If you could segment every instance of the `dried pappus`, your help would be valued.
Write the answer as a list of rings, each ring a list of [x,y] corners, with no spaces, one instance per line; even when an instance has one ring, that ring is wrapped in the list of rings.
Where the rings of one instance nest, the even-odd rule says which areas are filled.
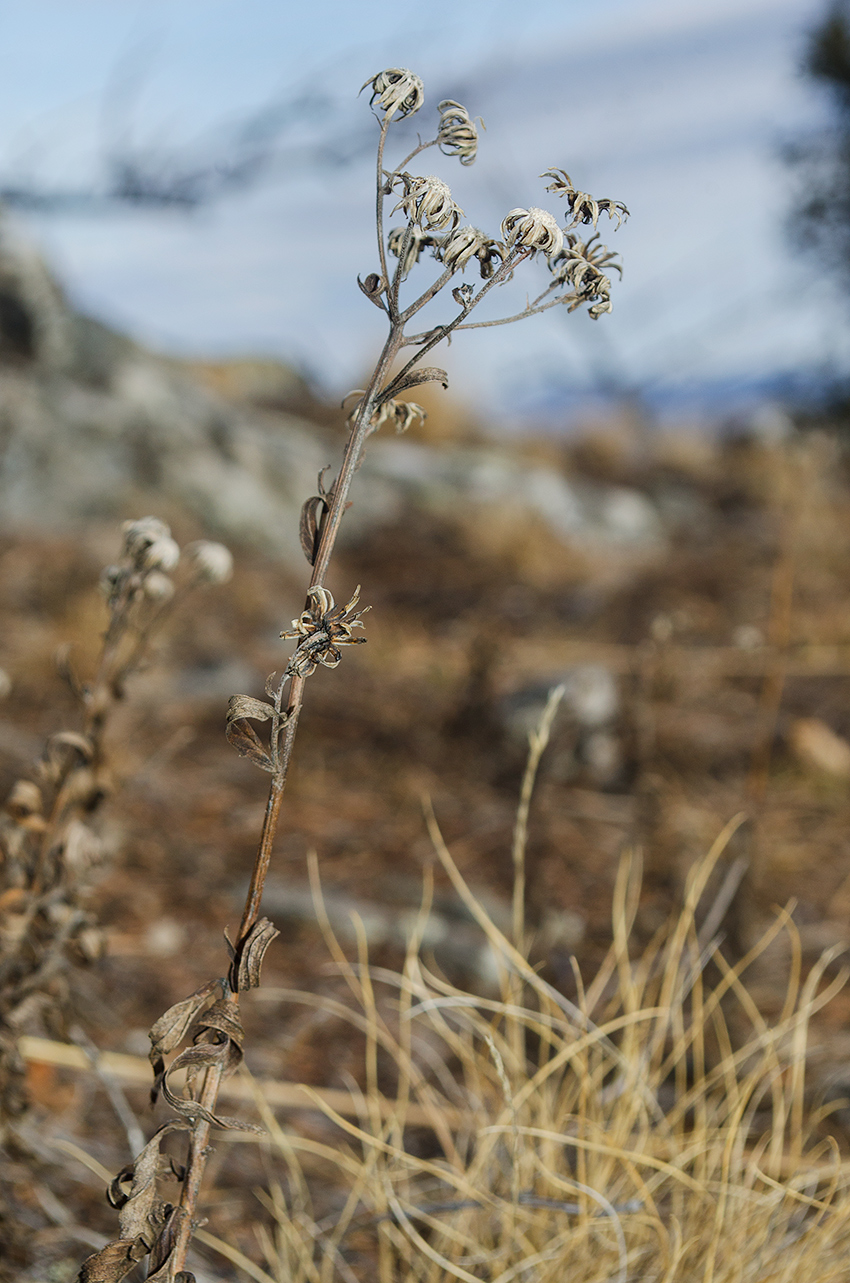
[[[416,403],[391,399],[383,404],[370,421],[374,431],[391,422],[395,427],[397,434],[404,434],[414,423],[423,424],[427,416],[422,406]]]
[[[569,175],[563,169],[553,168],[545,172],[541,177],[548,177],[553,180],[545,190],[566,198],[572,217],[567,227],[571,227],[580,223],[596,227],[600,214],[605,213],[611,219],[616,218],[618,228],[629,215],[629,211],[624,203],[606,198],[595,199],[587,193],[576,190]]]
[[[388,68],[366,81],[359,92],[371,84],[372,90],[370,105],[374,105],[376,100],[389,119],[398,112],[401,117],[412,115],[422,107],[424,100],[424,88],[422,80],[407,68]]]
[[[175,591],[173,582],[167,575],[158,570],[153,570],[144,577],[143,584],[143,591],[146,597],[154,601],[164,601],[170,599]]]
[[[502,261],[505,248],[473,226],[468,225],[454,230],[442,239],[437,250],[437,257],[448,268],[454,270],[463,269],[473,256],[479,263],[481,277],[486,280],[493,274],[495,257]]]
[[[435,237],[425,232],[414,223],[405,228],[394,228],[389,232],[388,241],[388,250],[397,258],[404,256],[401,265],[401,279],[404,280],[418,260],[424,248],[433,247],[436,243]]]
[[[574,287],[580,287],[586,278],[602,274],[603,269],[616,270],[622,279],[622,267],[617,253],[609,250],[607,246],[599,242],[598,233],[584,243],[576,234],[568,234],[563,248],[559,254],[550,259],[549,267],[559,279],[569,280]]]
[[[478,131],[466,108],[453,100],[443,100],[438,105],[440,120],[437,136],[437,140],[440,150],[446,155],[458,157],[463,165],[471,165],[476,158],[478,143]]]
[[[408,218],[424,229],[441,230],[447,227],[455,228],[463,211],[457,206],[452,198],[450,189],[444,181],[434,176],[417,177],[404,173],[398,176],[404,187],[404,196],[394,208],[392,212],[403,209]]]
[[[183,551],[198,580],[209,583],[224,583],[229,581],[233,572],[233,558],[227,546],[217,542],[202,540],[188,544]]]
[[[173,570],[178,564],[180,557],[180,550],[178,544],[169,536],[165,536],[152,542],[137,561],[139,568],[145,570],[168,571]]]
[[[559,253],[563,245],[563,234],[554,216],[546,210],[535,207],[529,209],[517,208],[510,211],[502,223],[502,233],[509,248],[522,246],[544,253],[549,256]]]
[[[303,677],[311,675],[319,664],[328,668],[336,668],[342,659],[338,647],[343,645],[364,643],[367,639],[353,637],[352,629],[363,626],[360,616],[370,608],[368,606],[357,613],[354,609],[359,600],[360,588],[359,584],[346,607],[336,606],[332,595],[325,587],[315,586],[309,589],[308,599],[311,603],[292,624],[292,628],[281,632],[280,637],[286,640],[301,639],[288,665],[288,672]]]
[[[603,245],[594,243],[600,239],[596,235],[587,243],[581,241],[577,236],[570,234],[563,249],[549,260],[550,269],[558,282],[571,284],[576,293],[569,303],[568,311],[573,311],[584,303],[590,303],[589,313],[593,319],[612,310],[610,295],[611,283],[601,268],[611,266],[622,275],[621,265],[615,261],[618,256]]]
[[[128,521],[123,524],[122,529],[124,536],[124,554],[141,569],[142,559],[150,546],[159,540],[169,538],[171,534],[170,529],[164,522],[154,517],[149,517]]]

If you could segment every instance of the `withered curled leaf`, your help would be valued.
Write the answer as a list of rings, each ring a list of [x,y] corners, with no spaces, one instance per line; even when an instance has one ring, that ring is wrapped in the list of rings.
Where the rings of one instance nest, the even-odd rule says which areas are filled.
[[[273,704],[244,695],[237,695],[230,696],[228,704],[227,720],[231,721],[248,718],[264,722],[274,716],[275,710]]]
[[[147,1253],[148,1249],[144,1244],[132,1239],[118,1239],[110,1242],[102,1249],[86,1259],[82,1264],[77,1279],[77,1283],[117,1283],[126,1276]]]
[[[48,739],[48,750],[56,748],[69,748],[77,751],[85,761],[90,761],[93,755],[93,746],[90,740],[81,734],[71,731],[62,731],[54,734]]]
[[[314,565],[317,549],[319,526],[319,510],[327,511],[328,505],[324,497],[320,495],[315,495],[308,499],[302,506],[299,525],[299,535],[301,547],[310,565]]]
[[[395,398],[401,393],[415,386],[430,382],[439,382],[444,388],[448,388],[449,382],[447,372],[439,367],[424,367],[419,369],[411,370],[406,374],[395,379],[384,389],[377,401],[377,405],[381,405],[391,399]]]
[[[119,1210],[119,1237],[85,1260],[78,1275],[78,1283],[117,1283],[133,1269],[135,1264],[155,1248],[173,1211],[173,1207],[161,1198],[157,1189],[157,1181],[171,1177],[182,1179],[183,1174],[170,1157],[161,1153],[161,1143],[169,1133],[188,1130],[188,1124],[181,1119],[166,1123],[159,1129],[134,1161],[119,1172],[109,1186],[107,1198],[111,1205]]]
[[[153,1025],[148,1034],[151,1044],[151,1049],[149,1054],[155,1077],[159,1078],[164,1068],[164,1057],[176,1048],[185,1038],[191,1025],[196,1018],[212,1001],[216,991],[221,989],[222,981],[218,979],[205,983],[190,996],[169,1008]]]
[[[239,754],[252,761],[262,769],[270,772],[274,772],[274,765],[258,736],[246,719],[265,721],[275,716],[275,710],[272,704],[244,695],[232,695],[229,700],[226,723],[226,737]],[[285,722],[285,714],[281,718]]]
[[[189,1090],[198,1075],[209,1069],[219,1068],[224,1076],[231,1074],[241,1062],[244,1034],[235,997],[225,982],[220,982],[224,996],[210,1006],[187,1031],[194,1039],[194,1043],[176,1057],[167,1069],[161,1068],[156,1077],[152,1095],[161,1093],[170,1106],[180,1115],[193,1122],[199,1118],[220,1129],[262,1132],[262,1129],[235,1118],[215,1114],[190,1095],[178,1095],[171,1089],[168,1080],[172,1073],[185,1069]]]
[[[231,989],[235,992],[241,992],[254,987],[259,987],[261,982],[261,968],[265,953],[271,943],[280,933],[270,920],[264,917],[254,924],[247,935],[234,947],[225,931],[225,936],[232,961],[229,977]]]
[[[383,293],[386,283],[382,277],[373,272],[368,275],[363,281],[358,275],[357,280],[358,285],[362,292],[378,307],[384,310],[384,304],[381,296]]]

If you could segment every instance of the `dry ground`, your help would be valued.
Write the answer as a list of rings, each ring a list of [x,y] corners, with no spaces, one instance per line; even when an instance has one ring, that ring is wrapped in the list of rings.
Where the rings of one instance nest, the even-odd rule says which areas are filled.
[[[646,872],[635,918],[634,948],[643,947],[681,899],[688,871],[732,816],[746,813],[697,912],[705,915],[735,860],[742,876],[720,927],[727,958],[738,959],[773,920],[778,905],[793,904],[806,970],[829,945],[850,942],[850,772],[834,736],[850,738],[850,470],[834,441],[813,436],[779,446],[739,443],[713,449],[681,438],[638,449],[629,439],[588,440],[568,452],[549,443],[523,449],[562,458],[573,473],[639,486],[668,513],[668,544],[653,555],[554,547],[542,529],[501,530],[498,521],[446,525],[420,514],[345,551],[333,573],[338,599],[362,583],[369,643],[345,655],[341,669],[312,677],[279,839],[269,906],[282,934],[268,955],[264,978],[269,990],[304,989],[335,996],[343,986],[307,904],[306,858],[313,849],[343,932],[348,905],[362,912],[376,965],[399,967],[404,922],[417,904],[423,871],[435,858],[422,813],[426,794],[460,869],[497,918],[508,910],[512,882],[511,839],[525,748],[505,729],[504,697],[582,662],[602,662],[616,675],[620,701],[615,727],[620,756],[604,783],[587,766],[569,764],[574,732],[565,724],[543,762],[528,845],[528,915],[541,974],[571,1000],[578,996],[570,955],[592,976],[610,944],[612,894],[622,850],[641,848]],[[102,817],[111,856],[92,891],[92,904],[107,932],[106,954],[76,979],[77,1021],[100,1047],[144,1055],[146,1029],[165,1007],[223,969],[222,928],[237,921],[264,805],[264,778],[224,742],[223,713],[230,693],[260,694],[265,676],[284,661],[277,634],[300,608],[302,585],[249,550],[237,549],[234,581],[196,598],[160,642],[155,663],[135,681],[111,733],[116,790]],[[0,793],[24,773],[46,735],[75,722],[74,702],[56,674],[55,650],[70,641],[74,665],[83,676],[92,663],[105,615],[94,585],[118,534],[98,527],[75,540],[6,537],[0,546],[1,663],[13,684],[0,710]],[[96,1078],[33,1064],[29,1084],[36,1107],[31,1129],[44,1140],[44,1169],[34,1181],[22,1156],[10,1170],[20,1213],[40,1236],[40,1273],[18,1277],[65,1280],[85,1248],[61,1229],[62,1217],[110,1237],[116,1228],[97,1181],[78,1161],[49,1147],[58,1137],[84,1148],[111,1171],[128,1159],[125,1137]],[[338,1088],[363,1079],[362,1039],[344,1020],[279,999],[248,1004],[248,1065],[261,1076]],[[268,1185],[270,1159],[253,1146],[221,1145],[206,1206],[210,1230],[258,1259],[253,1222],[269,1218],[252,1191]],[[840,993],[814,1023],[810,1102],[847,1090],[850,998]],[[451,982],[488,992],[479,938],[439,868],[436,901],[459,945],[437,957]],[[779,1016],[790,956],[783,937],[747,971],[747,984],[768,1020]],[[341,1133],[318,1114],[305,1111],[292,1118],[301,1135],[336,1143]],[[205,1249],[209,1278],[244,1278],[233,1265]],[[197,536],[176,514],[163,513],[181,540]],[[146,1128],[144,1092],[131,1088],[130,1101]],[[844,1147],[840,1110],[827,1127]],[[393,1069],[386,1064],[381,1085],[392,1091]]]

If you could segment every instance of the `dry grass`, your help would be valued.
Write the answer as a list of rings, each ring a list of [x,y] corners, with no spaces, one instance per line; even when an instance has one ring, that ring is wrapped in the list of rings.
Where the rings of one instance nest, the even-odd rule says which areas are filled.
[[[500,979],[500,997],[486,998],[449,984],[425,958],[432,884],[429,876],[402,970],[370,966],[363,930],[356,963],[349,960],[326,919],[316,863],[312,870],[317,913],[336,966],[348,985],[350,1002],[333,1004],[364,1040],[366,1090],[352,1086],[358,1121],[343,1116],[312,1092],[316,1106],[338,1130],[340,1144],[323,1142],[282,1127],[257,1091],[271,1169],[286,1169],[258,1193],[271,1225],[255,1228],[264,1268],[209,1233],[198,1235],[250,1277],[268,1283],[329,1283],[375,1277],[386,1283],[535,1279],[538,1283],[644,1280],[764,1281],[844,1279],[850,1240],[850,1168],[805,1095],[809,1020],[844,986],[848,972],[834,970],[831,952],[804,976],[800,943],[789,912],[779,912],[771,930],[733,967],[716,939],[708,939],[714,913],[697,918],[709,882],[741,817],[731,821],[689,875],[683,904],[637,957],[629,949],[640,889],[640,859],[632,853],[621,861],[613,903],[613,942],[604,963],[587,984],[577,973],[578,1002],[572,1004],[536,973],[522,944],[522,861],[527,803],[546,728],[532,750],[516,835],[515,943],[496,927],[462,877],[430,812],[429,829],[441,866],[488,938]],[[783,932],[792,955],[782,1012],[769,1024],[747,990],[747,971]],[[316,995],[292,993],[289,997],[316,1006]]]

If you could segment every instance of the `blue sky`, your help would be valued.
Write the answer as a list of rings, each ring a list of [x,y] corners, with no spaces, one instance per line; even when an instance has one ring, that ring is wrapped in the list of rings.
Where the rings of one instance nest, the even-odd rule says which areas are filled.
[[[447,179],[469,219],[493,232],[510,206],[550,203],[537,176],[551,164],[564,165],[581,188],[625,200],[633,212],[627,227],[605,239],[624,256],[625,281],[615,288],[615,313],[597,323],[559,313],[457,340],[446,361],[460,392],[507,414],[598,383],[600,370],[655,391],[760,379],[842,358],[848,340],[841,303],[788,249],[782,229],[791,187],[778,153],[783,142],[821,119],[821,103],[797,75],[802,35],[824,8],[820,0],[542,0],[526,6],[468,1],[441,8],[330,1],[320,6],[252,0],[28,1],[27,5],[0,3],[0,39],[7,57],[0,87],[0,172],[67,186],[97,181],[104,147],[119,137],[162,149],[202,140],[273,98],[309,88],[321,94],[326,106],[285,140],[293,146],[306,134],[347,145],[373,127],[359,84],[383,65],[409,65],[425,78],[428,103],[413,127],[427,128],[439,97],[458,97],[488,124],[477,164],[467,171],[439,156],[427,166]],[[381,318],[358,293],[354,277],[375,267],[367,154],[331,171],[281,164],[251,191],[230,194],[195,214],[117,210],[15,217],[19,232],[40,244],[80,305],[163,349],[200,353],[262,352],[297,359],[337,392],[355,384],[381,340]]]

